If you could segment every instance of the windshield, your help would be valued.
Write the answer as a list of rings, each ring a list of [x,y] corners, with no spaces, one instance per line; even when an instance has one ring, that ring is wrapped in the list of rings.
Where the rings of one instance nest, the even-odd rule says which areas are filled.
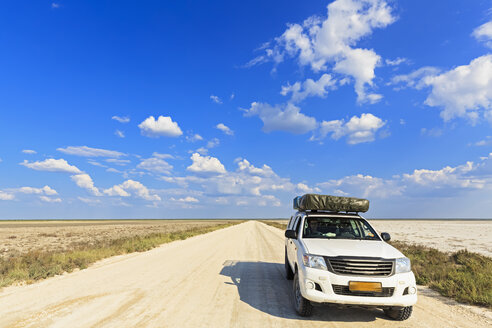
[[[320,238],[349,239],[379,240],[375,231],[365,220],[356,218],[330,217],[307,217],[304,222],[303,231],[303,238]]]

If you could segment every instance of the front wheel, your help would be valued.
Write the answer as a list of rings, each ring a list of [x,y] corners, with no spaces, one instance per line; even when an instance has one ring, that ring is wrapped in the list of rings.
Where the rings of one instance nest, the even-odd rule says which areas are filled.
[[[306,299],[302,296],[300,288],[298,272],[296,270],[296,272],[293,279],[294,306],[296,311],[299,315],[303,317],[307,317],[311,315],[312,313],[313,307],[309,300]]]
[[[413,306],[408,306],[406,307],[401,307],[386,309],[384,311],[387,316],[394,320],[399,321],[407,320],[411,315],[413,310]]]

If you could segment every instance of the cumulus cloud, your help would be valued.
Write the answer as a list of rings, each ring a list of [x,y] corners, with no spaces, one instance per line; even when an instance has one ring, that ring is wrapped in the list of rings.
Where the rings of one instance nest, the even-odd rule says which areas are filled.
[[[329,89],[336,89],[336,80],[333,79],[331,75],[324,73],[316,82],[312,79],[306,79],[303,83],[297,82],[292,85],[289,84],[283,87],[282,85],[281,94],[285,96],[292,92],[292,95],[290,101],[294,102],[298,102],[308,97],[316,96],[319,97],[325,97],[327,94]]]
[[[253,166],[248,160],[241,158],[237,158],[236,161],[238,168],[237,170],[240,172],[245,172],[251,175],[256,175],[265,177],[274,176],[275,174],[270,166],[269,166],[265,164],[260,168]]]
[[[137,165],[137,168],[143,169],[154,173],[170,174],[170,173],[173,168],[174,167],[162,158],[155,156],[150,158],[144,159]]]
[[[115,130],[115,133],[114,133],[117,137],[121,138],[125,138],[125,136],[123,132],[119,130]]]
[[[423,83],[433,89],[424,103],[430,106],[443,108],[440,114],[444,121],[448,121],[456,117],[465,117],[474,122],[479,118],[480,111],[482,111],[485,118],[490,118],[492,107],[492,55],[485,55],[472,60],[469,65],[459,66],[449,71],[436,76],[429,76],[424,78]]]
[[[383,28],[395,21],[396,17],[392,15],[392,10],[384,0],[336,0],[327,6],[328,13],[326,18],[310,17],[301,24],[291,24],[288,28],[280,37],[276,38],[273,45],[267,45],[264,49],[265,53],[252,60],[247,66],[251,66],[270,60],[278,63],[283,61],[285,57],[296,57],[301,65],[309,65],[314,72],[328,70],[328,64],[333,64],[333,71],[355,79],[355,89],[359,102],[376,102],[383,96],[376,94],[368,93],[367,88],[373,86],[374,70],[381,62],[381,58],[373,49],[354,48],[357,42],[371,34],[375,28]]]
[[[157,120],[152,116],[150,116],[137,126],[140,128],[142,135],[150,137],[158,137],[162,136],[171,137],[177,137],[183,134],[182,130],[180,128],[177,123],[172,121],[171,117],[167,116],[159,116]]]
[[[416,89],[431,88],[430,92],[424,103],[429,106],[436,107],[441,109],[440,115],[445,122],[449,121],[455,118],[467,118],[473,125],[482,118],[492,123],[492,55],[490,54],[473,59],[468,65],[462,65],[448,71],[442,72],[435,68],[431,67],[423,67],[407,75],[400,75],[393,77],[391,84],[398,84]]]
[[[3,192],[5,191],[0,191],[0,200],[13,200],[15,197],[15,195],[11,193]]]
[[[190,142],[194,142],[203,140],[203,137],[202,136],[198,134],[193,134],[195,135],[187,136],[186,135],[186,140]]]
[[[473,31],[472,36],[474,37],[479,41],[483,42],[486,46],[492,49],[492,21],[490,21],[478,27]]]
[[[218,104],[222,104],[223,103],[221,99],[218,96],[212,95],[211,94],[210,98],[212,101]]]
[[[63,153],[71,155],[87,157],[105,157],[116,158],[127,155],[123,153],[116,151],[103,149],[95,148],[84,146],[70,146],[65,148],[57,148],[57,150]]]
[[[193,197],[189,196],[181,198],[179,198],[177,199],[173,197],[170,198],[171,201],[174,201],[186,203],[198,203],[199,201],[199,200]]]
[[[244,117],[258,116],[263,121],[263,127],[262,129],[264,132],[281,131],[289,132],[295,134],[303,134],[313,130],[317,127],[316,119],[300,113],[300,108],[290,103],[286,105],[278,105],[272,106],[267,103],[252,102],[250,109],[244,109]]]
[[[89,175],[84,173],[85,174],[82,174],[72,175],[71,178],[76,184],[78,187],[83,188],[87,190],[91,193],[96,196],[100,196],[102,195],[97,187],[94,186],[94,183],[92,179]]]
[[[476,163],[469,161],[464,164],[456,166],[446,166],[440,169],[416,169],[412,172],[394,176],[387,179],[360,174],[349,176],[320,183],[318,185],[324,192],[342,195],[348,195],[372,198],[388,198],[396,196],[401,197],[423,197],[427,198],[446,197],[454,196],[468,191],[492,189],[492,179],[490,174],[492,171],[492,152],[488,157],[483,157],[481,162]]]
[[[159,201],[162,199],[156,194],[151,194],[149,190],[141,183],[137,181],[129,179],[118,185],[114,185],[114,186],[105,190],[104,189],[104,193],[110,196],[115,196],[128,197],[132,195],[132,194],[137,197],[150,201]]]
[[[369,175],[357,174],[358,175],[347,176],[340,179],[335,179],[320,183],[317,185],[324,191],[326,191],[335,195],[345,196],[349,195],[367,198],[387,198],[391,196],[396,196],[401,195],[405,188],[396,181],[390,179],[386,180],[381,178],[373,177]]]
[[[69,164],[66,160],[62,159],[47,159],[43,161],[29,162],[26,160],[19,164],[32,169],[42,171],[56,172],[75,173],[77,174],[82,173],[77,167]]]
[[[369,113],[363,113],[360,117],[354,116],[347,122],[343,120],[324,121],[320,124],[319,137],[312,137],[311,140],[319,140],[324,138],[331,133],[331,138],[337,140],[345,136],[347,137],[347,143],[351,144],[355,144],[374,141],[376,132],[386,124],[383,120]]]
[[[225,173],[226,171],[224,165],[217,158],[209,156],[202,156],[198,153],[193,153],[190,159],[194,162],[189,166],[188,165],[187,170],[192,172],[199,173]]]
[[[130,122],[130,118],[128,117],[113,116],[112,119],[117,121],[121,123],[128,123]]]
[[[56,195],[58,194],[57,191],[46,185],[45,186],[41,188],[29,187],[22,187],[18,189],[18,192],[26,194],[42,194],[50,196],[52,195]]]
[[[21,153],[30,154],[36,154],[37,152],[33,150],[26,149],[21,151],[23,152]]]
[[[226,134],[227,135],[233,135],[234,133],[231,129],[222,123],[220,123],[216,125],[216,128],[220,130]]]
[[[44,202],[53,203],[60,203],[62,200],[59,198],[55,198],[44,196],[39,196],[39,199]]]

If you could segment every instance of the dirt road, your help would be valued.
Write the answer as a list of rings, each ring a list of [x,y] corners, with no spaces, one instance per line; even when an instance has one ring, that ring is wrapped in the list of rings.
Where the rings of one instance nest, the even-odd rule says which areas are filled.
[[[341,310],[328,306],[316,307],[312,318],[302,319],[296,315],[291,304],[291,282],[283,278],[283,231],[257,222],[248,222],[242,224],[185,240],[171,243],[147,252],[115,257],[99,262],[88,269],[50,279],[31,285],[5,288],[0,294],[0,327],[355,327],[491,327],[490,312],[480,314],[450,301],[424,295],[429,291],[423,288],[412,318],[404,322],[389,321],[380,310],[349,309]]]

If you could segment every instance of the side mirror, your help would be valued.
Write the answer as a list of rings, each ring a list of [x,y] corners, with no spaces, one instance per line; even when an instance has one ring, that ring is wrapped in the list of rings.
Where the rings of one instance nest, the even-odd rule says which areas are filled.
[[[294,230],[286,230],[285,233],[285,237],[288,238],[293,239],[297,239],[297,232]]]
[[[386,242],[391,240],[391,238],[389,233],[383,232],[382,234],[381,232],[381,238],[384,239],[382,240]]]

